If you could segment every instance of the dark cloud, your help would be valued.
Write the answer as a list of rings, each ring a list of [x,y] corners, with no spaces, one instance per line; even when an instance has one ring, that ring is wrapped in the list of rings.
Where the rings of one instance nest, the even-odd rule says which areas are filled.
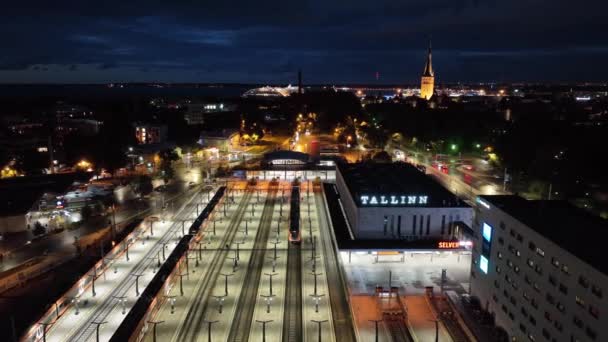
[[[7,82],[34,81],[48,82],[109,81],[121,77],[123,81],[140,81],[155,77],[162,81],[222,82],[294,82],[297,68],[303,68],[308,82],[374,82],[376,70],[381,74],[381,82],[400,83],[416,82],[421,71],[428,37],[432,36],[437,75],[442,81],[539,80],[605,80],[608,76],[608,66],[601,61],[608,56],[608,46],[605,41],[608,24],[604,17],[608,4],[600,0],[583,0],[575,3],[565,0],[442,0],[396,1],[392,0],[310,1],[229,1],[213,2],[192,0],[68,1],[25,1],[3,4],[3,17],[0,23],[0,39],[4,47],[0,62],[0,79]],[[55,71],[57,65],[71,71],[67,76]]]

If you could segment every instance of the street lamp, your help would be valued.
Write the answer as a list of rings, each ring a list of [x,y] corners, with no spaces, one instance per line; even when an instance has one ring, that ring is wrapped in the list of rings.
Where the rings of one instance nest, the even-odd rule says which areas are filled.
[[[315,312],[318,313],[319,311],[319,303],[321,298],[325,296],[324,294],[319,295],[313,294],[309,296],[311,296],[315,302]]]
[[[103,321],[99,322],[92,321],[91,324],[96,325],[96,342],[98,342],[100,341],[99,336],[99,330],[101,325],[107,323],[107,321]]]
[[[322,323],[328,322],[328,320],[316,321],[318,320],[311,320],[311,322],[318,324],[318,342],[321,342],[322,340],[322,329],[321,327]]]
[[[228,294],[228,277],[235,275],[233,274],[235,273],[228,274],[220,273],[220,275],[225,277],[225,296],[229,295]]]
[[[267,306],[267,308],[266,312],[269,313],[270,313],[270,306],[273,299],[273,297],[275,297],[276,296],[272,294],[268,295],[263,295],[262,293],[261,297],[264,298]]]
[[[272,320],[266,320],[264,321],[258,320],[255,321],[262,324],[262,341],[265,342],[266,340],[266,324],[274,321]]]
[[[225,295],[223,296],[211,296],[214,297],[218,302],[218,311],[221,315],[223,308],[223,303],[225,299],[226,296]]]
[[[268,276],[269,276],[269,292],[271,296],[273,293],[272,288],[273,290],[272,283],[272,278],[277,275],[279,274],[277,273],[263,273]]]
[[[205,320],[205,321],[208,325],[208,342],[210,342],[212,341],[211,336],[211,330],[212,324],[218,323],[219,321],[217,320],[213,321]]]
[[[153,342],[156,342],[157,340],[157,335],[156,333],[157,329],[157,325],[165,322],[163,321],[147,321],[147,323],[152,324],[153,324]]]

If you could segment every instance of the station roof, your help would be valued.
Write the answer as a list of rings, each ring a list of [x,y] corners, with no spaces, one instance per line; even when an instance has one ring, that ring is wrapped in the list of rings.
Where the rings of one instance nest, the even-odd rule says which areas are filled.
[[[468,207],[468,205],[431,178],[411,164],[405,163],[385,163],[363,162],[364,163],[344,164],[338,165],[338,169],[357,205],[361,208],[361,196],[382,195],[389,199],[392,194],[398,198],[409,195],[427,196],[426,204],[417,206],[432,207]],[[382,206],[381,204],[371,206],[368,202],[365,207]]]
[[[608,275],[608,263],[598,256],[605,247],[605,243],[608,239],[608,221],[592,214],[565,201],[547,200],[528,200],[515,195],[487,195],[480,197],[538,233],[562,248],[589,264],[603,273]]]
[[[279,150],[270,152],[264,154],[264,161],[281,160],[297,160],[306,163],[310,160],[310,156],[306,153],[288,150]]]

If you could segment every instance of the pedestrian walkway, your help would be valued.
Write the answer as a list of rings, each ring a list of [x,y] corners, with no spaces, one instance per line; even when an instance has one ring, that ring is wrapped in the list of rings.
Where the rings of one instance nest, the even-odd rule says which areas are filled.
[[[408,313],[408,319],[414,339],[419,342],[434,341],[436,335],[435,328],[436,330],[435,322],[436,318],[425,295],[413,295],[403,297]],[[448,333],[442,323],[438,323],[439,342],[453,342],[453,340]]]

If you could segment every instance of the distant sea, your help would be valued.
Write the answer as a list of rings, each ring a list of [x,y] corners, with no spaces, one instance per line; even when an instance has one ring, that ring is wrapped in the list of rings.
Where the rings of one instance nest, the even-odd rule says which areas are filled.
[[[148,97],[210,97],[231,98],[240,96],[249,89],[257,87],[260,85],[208,85],[186,84],[162,84],[158,85],[146,84],[115,84],[112,86],[104,84],[88,85],[73,84],[67,85],[54,85],[44,84],[24,85],[20,84],[14,85],[4,84],[0,84],[0,98],[56,97],[78,98],[80,97],[89,98],[147,96]]]

